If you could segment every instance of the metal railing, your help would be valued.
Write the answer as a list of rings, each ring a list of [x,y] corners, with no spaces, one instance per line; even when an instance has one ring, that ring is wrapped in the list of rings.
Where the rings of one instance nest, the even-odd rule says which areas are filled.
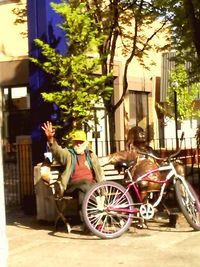
[[[15,142],[17,143],[12,145],[12,151],[6,152],[4,150],[3,157],[4,181],[5,198],[5,202],[6,206],[24,205],[24,208],[28,203],[34,196],[33,170],[32,163],[32,145],[29,138],[26,136],[22,136],[20,142]]]
[[[32,151],[32,145],[27,143],[28,144],[17,144],[15,150],[12,154],[4,156],[4,178],[5,196],[5,200],[6,206],[19,205],[29,204],[30,199],[34,196],[34,185],[33,168],[31,159]],[[195,138],[187,138],[183,144],[181,153],[178,158],[182,161],[185,167],[185,171],[187,179],[198,189],[200,189],[200,149],[195,146]],[[125,149],[125,140],[116,140],[113,145],[108,142],[98,141],[97,145],[97,149],[93,149],[95,148],[94,144],[91,144],[93,150],[99,157],[103,157],[108,155],[111,151],[111,144],[115,149],[115,151],[121,151]],[[163,140],[153,140],[150,144],[154,151],[161,156],[164,156],[174,152],[176,149],[175,140],[169,139]]]

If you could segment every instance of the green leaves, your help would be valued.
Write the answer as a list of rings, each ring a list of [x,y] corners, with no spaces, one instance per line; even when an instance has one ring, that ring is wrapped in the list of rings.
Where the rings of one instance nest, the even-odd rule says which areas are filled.
[[[31,61],[35,63],[47,73],[51,75],[53,83],[52,88],[49,88],[42,96],[45,101],[56,104],[59,108],[61,112],[63,121],[72,121],[73,123],[71,127],[94,120],[93,110],[97,104],[102,103],[102,98],[106,99],[110,99],[113,89],[112,87],[107,87],[105,84],[112,78],[112,74],[102,75],[100,69],[101,63],[101,59],[96,53],[98,46],[102,45],[103,35],[97,30],[98,24],[94,20],[92,16],[94,10],[86,11],[86,5],[82,3],[76,6],[71,5],[63,2],[59,4],[51,3],[52,9],[63,17],[63,22],[58,25],[65,33],[66,46],[68,49],[64,55],[59,54],[56,49],[39,39],[35,40],[36,45],[40,47],[43,59],[38,59],[32,58]]]
[[[63,18],[63,23],[58,25],[62,29],[66,32],[65,34],[67,42],[71,51],[75,55],[80,55],[83,51],[94,52],[98,46],[102,44],[103,40],[102,35],[100,35],[97,29],[98,25],[94,20],[92,16],[96,10],[92,9],[88,11],[86,8],[86,3],[81,3],[75,7],[72,4],[62,3],[61,4],[51,3],[51,7],[53,8],[55,12],[60,14]]]
[[[169,113],[168,116],[174,117],[173,113],[174,109],[174,92],[176,92],[177,99],[177,103],[178,119],[181,122],[187,119],[195,118],[199,117],[200,113],[200,111],[195,109],[195,101],[197,97],[200,92],[200,84],[198,83],[192,83],[189,78],[189,76],[187,70],[184,65],[178,65],[176,69],[171,73],[170,80],[170,86],[168,87],[168,91],[167,104],[171,107],[172,113]]]

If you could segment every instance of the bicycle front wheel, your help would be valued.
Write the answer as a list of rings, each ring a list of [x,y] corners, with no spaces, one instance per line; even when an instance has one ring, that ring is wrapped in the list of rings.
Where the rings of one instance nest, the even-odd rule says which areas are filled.
[[[186,181],[188,189],[186,187],[183,182],[179,179],[178,179],[175,184],[175,189],[178,203],[182,212],[188,223],[193,229],[199,231],[200,229],[200,203],[198,197],[196,193],[190,184]],[[194,199],[194,202],[188,192],[188,190],[189,190]]]
[[[131,210],[133,210],[133,201],[130,195],[123,186],[115,182],[109,181],[105,181],[96,184],[88,191],[84,199],[82,209],[83,218],[86,225],[95,235],[101,238],[106,239],[116,238],[122,235],[130,226],[132,221]]]

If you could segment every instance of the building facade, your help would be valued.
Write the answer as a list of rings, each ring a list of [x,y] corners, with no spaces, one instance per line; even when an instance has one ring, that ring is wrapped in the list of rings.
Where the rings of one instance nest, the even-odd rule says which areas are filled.
[[[3,126],[3,143],[4,161],[10,164],[17,161],[17,169],[16,182],[19,190],[24,191],[21,198],[29,194],[33,187],[33,179],[31,170],[37,163],[42,161],[46,145],[46,141],[41,129],[41,124],[48,119],[51,119],[52,111],[51,107],[42,101],[40,93],[43,87],[48,86],[48,81],[41,71],[29,62],[29,56],[37,57],[40,53],[34,43],[34,38],[41,38],[49,43],[56,46],[61,53],[66,49],[61,30],[56,25],[59,23],[60,19],[50,7],[50,0],[22,0],[20,1],[0,1],[0,17],[1,25],[7,25],[0,28],[0,83],[2,104]],[[161,65],[161,54],[151,50],[149,57],[154,59],[155,63],[148,71],[143,67],[135,59],[130,65],[128,72],[128,90],[123,103],[117,110],[115,116],[115,139],[124,142],[129,129],[134,126],[140,126],[148,132],[150,138],[158,138],[160,129],[158,115],[155,109],[155,102],[159,99],[160,89]],[[101,117],[100,123],[97,127],[98,136],[91,132],[88,133],[88,139],[94,143],[93,149],[97,150],[99,157],[104,156],[110,152],[104,146],[109,140],[109,136],[105,111],[102,105],[96,109],[96,116]],[[123,88],[122,84],[125,59],[119,52],[115,59],[114,70],[115,81],[114,82],[114,101],[117,102],[121,96]],[[17,17],[15,12],[17,8],[26,9],[26,3],[28,21],[19,24],[15,24]],[[31,146],[31,150],[21,149],[23,144]],[[22,182],[20,177],[25,177],[30,176],[29,181]],[[163,42],[164,38],[161,35],[156,42]],[[22,165],[23,159],[29,162],[28,165]],[[30,168],[30,172],[27,176],[26,169]],[[118,149],[124,149],[124,145],[120,145]],[[7,179],[12,175],[8,172]],[[53,1],[59,3],[59,0]]]

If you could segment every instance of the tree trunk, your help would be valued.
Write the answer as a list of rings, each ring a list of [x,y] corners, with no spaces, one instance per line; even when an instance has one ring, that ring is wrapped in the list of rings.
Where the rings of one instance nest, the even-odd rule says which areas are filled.
[[[110,146],[110,153],[112,153],[116,152],[115,131],[115,113],[113,112],[108,112],[108,118],[109,126],[109,130]]]

